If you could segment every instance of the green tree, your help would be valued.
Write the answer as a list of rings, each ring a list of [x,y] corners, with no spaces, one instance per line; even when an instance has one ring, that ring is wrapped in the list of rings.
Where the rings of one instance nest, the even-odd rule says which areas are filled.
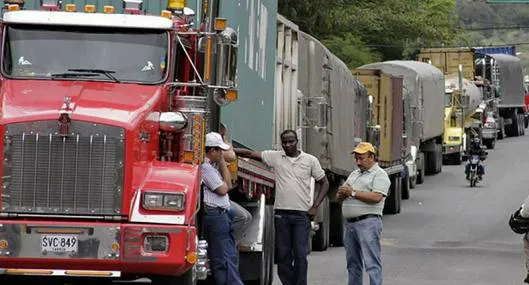
[[[365,61],[375,59],[384,60],[408,58],[413,57],[415,51],[420,47],[431,46],[451,45],[460,40],[459,20],[456,13],[456,0],[331,0],[327,1],[317,0],[310,1],[292,0],[280,0],[279,12],[300,26],[301,30],[310,34],[324,42],[333,53],[337,55],[352,68]]]

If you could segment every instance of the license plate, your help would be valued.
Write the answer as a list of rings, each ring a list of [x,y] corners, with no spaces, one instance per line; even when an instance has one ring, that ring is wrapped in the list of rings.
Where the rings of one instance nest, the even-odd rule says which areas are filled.
[[[42,252],[65,253],[77,253],[78,249],[78,241],[77,236],[71,235],[41,235],[41,246]]]

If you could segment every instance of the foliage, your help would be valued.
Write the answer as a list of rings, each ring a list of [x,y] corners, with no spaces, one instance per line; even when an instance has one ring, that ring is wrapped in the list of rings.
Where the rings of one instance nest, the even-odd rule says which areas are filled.
[[[279,12],[300,26],[301,30],[321,39],[333,53],[337,55],[352,68],[376,60],[385,60],[407,58],[412,58],[419,47],[429,46],[452,45],[460,39],[461,32],[458,28],[458,19],[456,15],[456,0],[326,0],[314,0],[310,1],[292,0],[279,0]]]

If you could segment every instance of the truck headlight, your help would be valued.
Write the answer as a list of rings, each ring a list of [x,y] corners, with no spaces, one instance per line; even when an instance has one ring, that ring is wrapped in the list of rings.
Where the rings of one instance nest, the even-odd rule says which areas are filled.
[[[144,209],[151,210],[174,211],[180,211],[184,209],[185,205],[185,193],[174,193],[152,192],[145,192],[142,196],[142,206]]]

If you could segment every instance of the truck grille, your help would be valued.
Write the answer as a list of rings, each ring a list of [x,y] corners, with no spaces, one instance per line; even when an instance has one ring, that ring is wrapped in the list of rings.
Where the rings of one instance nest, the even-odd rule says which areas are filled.
[[[100,124],[72,121],[68,136],[59,136],[57,120],[13,124],[6,126],[4,137],[2,180],[2,212],[22,213],[91,215],[119,215],[121,211],[124,167],[124,129]]]

